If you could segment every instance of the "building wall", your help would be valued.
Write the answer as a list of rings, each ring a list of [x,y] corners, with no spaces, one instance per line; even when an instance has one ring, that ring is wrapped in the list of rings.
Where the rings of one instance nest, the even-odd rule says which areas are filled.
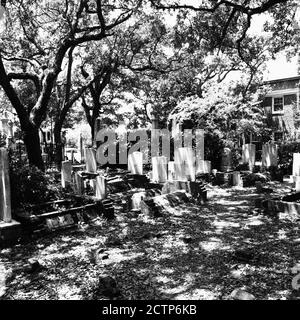
[[[279,140],[290,137],[298,139],[300,138],[300,124],[298,120],[299,104],[299,99],[300,93],[299,88],[300,78],[295,79],[285,80],[270,83],[272,90],[266,96],[263,102],[263,106],[266,114],[269,127],[272,128],[273,135],[275,140]]]

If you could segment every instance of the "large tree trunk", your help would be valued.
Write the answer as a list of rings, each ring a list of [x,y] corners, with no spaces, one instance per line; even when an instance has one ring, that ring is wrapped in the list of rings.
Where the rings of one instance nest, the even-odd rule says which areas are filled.
[[[39,168],[40,170],[45,171],[44,161],[43,163],[41,148],[40,144],[39,129],[33,126],[31,128],[27,128],[24,132],[24,140],[30,165],[33,165]]]

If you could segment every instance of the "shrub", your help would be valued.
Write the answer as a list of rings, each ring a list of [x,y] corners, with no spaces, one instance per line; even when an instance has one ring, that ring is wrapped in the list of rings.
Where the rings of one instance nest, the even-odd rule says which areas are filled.
[[[11,193],[12,203],[12,209],[21,208],[29,204],[32,205],[46,202],[58,199],[62,196],[62,188],[57,185],[53,177],[44,173],[35,166],[31,166],[24,162],[25,161],[18,160],[11,156],[10,167]]]
[[[289,142],[284,142],[279,146],[278,155],[279,160],[278,163],[278,170],[280,170],[281,174],[284,175],[288,175],[292,174],[293,158],[293,153],[300,153],[300,142],[291,141]]]
[[[255,186],[255,182],[259,181],[260,182],[265,183],[269,181],[270,181],[270,177],[268,173],[262,174],[263,173],[258,173],[244,172],[243,177],[243,186],[246,187],[251,187]]]

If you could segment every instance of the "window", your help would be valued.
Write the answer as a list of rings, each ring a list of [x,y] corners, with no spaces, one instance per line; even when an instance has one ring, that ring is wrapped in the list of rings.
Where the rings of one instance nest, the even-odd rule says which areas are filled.
[[[283,106],[284,104],[283,97],[274,97],[273,100],[273,113],[283,113]]]

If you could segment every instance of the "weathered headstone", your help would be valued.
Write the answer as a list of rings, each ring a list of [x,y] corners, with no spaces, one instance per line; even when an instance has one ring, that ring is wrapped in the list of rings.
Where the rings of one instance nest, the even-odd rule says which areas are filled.
[[[168,172],[167,168],[168,162],[168,158],[166,157],[153,157],[152,160],[152,178],[154,183],[163,183],[167,181],[168,177]]]
[[[96,173],[97,171],[97,170],[96,151],[92,148],[86,148],[85,151],[86,171],[88,172],[91,173]]]
[[[242,179],[241,177],[241,173],[239,172],[233,172],[233,178],[232,176],[233,186],[238,187],[242,187],[243,185]]]
[[[175,162],[177,165],[184,165],[185,168],[184,171],[185,178],[190,181],[195,181],[196,179],[196,170],[195,165],[196,159],[195,154],[192,148],[186,147],[188,148],[178,148],[175,152]],[[182,170],[182,167],[180,166],[180,170]],[[180,181],[182,179],[176,178]],[[183,178],[185,181],[184,177],[180,177]]]
[[[129,170],[132,174],[143,175],[143,153],[141,152],[134,152],[128,156],[128,172]]]
[[[0,148],[0,221],[4,221],[5,223],[9,223],[12,221],[11,210],[11,192],[10,187],[9,168],[8,151],[4,148]]]
[[[232,171],[232,153],[230,149],[228,148],[224,148],[222,155],[221,164],[221,171],[224,172],[228,172]]]
[[[300,176],[300,153],[294,153],[293,156],[293,176]]]
[[[146,197],[146,192],[141,192],[133,194],[131,201],[131,206],[132,210],[139,210],[141,209],[141,205],[142,199],[143,201]]]
[[[300,192],[300,176],[296,176],[295,179],[295,188],[296,192]]]
[[[256,154],[256,146],[253,144],[244,144],[243,147],[242,160],[244,164],[249,164],[250,170],[252,170],[255,164]]]
[[[274,144],[271,143],[263,145],[262,152],[262,166],[267,168],[273,166],[277,166],[278,164],[278,146]]]
[[[84,157],[83,141],[82,134],[80,134],[78,141],[78,150],[80,163],[83,163]]]
[[[74,180],[75,191],[78,195],[82,195],[84,190],[84,182],[80,172],[75,172],[74,178],[75,182]]]
[[[204,130],[197,130],[196,133],[197,137],[196,138],[197,143],[196,150],[196,157],[197,161],[202,160],[204,160],[205,156],[204,150],[205,152],[204,146],[205,140],[204,142],[205,132]]]
[[[102,200],[106,199],[107,195],[107,182],[106,178],[102,176],[98,176],[97,178],[96,176],[96,198]]]
[[[168,181],[174,181],[176,178],[175,166],[175,162],[171,162],[171,160],[168,164]]]
[[[61,172],[61,183],[63,188],[65,188],[70,185],[71,185],[72,181],[72,162],[70,161],[64,161],[63,163],[62,161]]]
[[[198,174],[210,174],[211,172],[211,161],[202,160],[198,160],[200,161],[197,161],[197,165],[196,172]]]

